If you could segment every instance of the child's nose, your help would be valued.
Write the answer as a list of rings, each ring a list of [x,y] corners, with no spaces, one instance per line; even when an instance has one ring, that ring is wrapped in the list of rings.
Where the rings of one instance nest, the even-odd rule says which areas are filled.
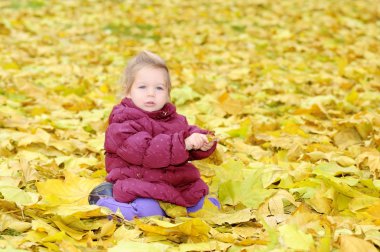
[[[148,95],[150,96],[154,96],[155,94],[155,90],[153,88],[149,88],[151,89],[148,89]]]

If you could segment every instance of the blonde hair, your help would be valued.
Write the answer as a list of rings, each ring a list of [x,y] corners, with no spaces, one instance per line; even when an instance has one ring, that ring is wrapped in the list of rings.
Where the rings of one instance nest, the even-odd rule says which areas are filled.
[[[164,60],[156,54],[146,50],[141,52],[129,61],[129,62],[123,73],[122,80],[121,78],[121,83],[125,91],[125,94],[129,94],[130,91],[135,79],[136,75],[138,71],[145,67],[149,67],[161,69],[165,70],[167,74],[166,83],[168,89],[169,95],[171,88],[171,82],[168,68]]]

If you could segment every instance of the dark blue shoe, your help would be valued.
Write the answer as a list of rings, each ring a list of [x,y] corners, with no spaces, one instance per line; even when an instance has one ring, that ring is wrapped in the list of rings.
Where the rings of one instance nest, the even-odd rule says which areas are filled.
[[[89,198],[88,196],[88,201],[90,205],[95,205],[100,198],[113,197],[113,184],[108,182],[103,182],[94,188],[90,193]]]

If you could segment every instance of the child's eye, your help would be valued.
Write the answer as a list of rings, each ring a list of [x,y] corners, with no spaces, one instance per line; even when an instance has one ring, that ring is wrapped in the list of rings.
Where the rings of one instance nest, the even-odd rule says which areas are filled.
[[[164,90],[164,88],[162,87],[157,87],[157,90]]]
[[[146,86],[142,85],[143,86],[138,86],[139,89],[145,89]]]

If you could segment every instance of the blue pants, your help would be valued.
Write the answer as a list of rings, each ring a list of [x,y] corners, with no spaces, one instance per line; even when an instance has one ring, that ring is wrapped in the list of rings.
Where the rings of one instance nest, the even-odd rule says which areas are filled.
[[[111,211],[115,212],[119,209],[126,220],[131,220],[135,217],[160,216],[165,216],[165,212],[163,210],[160,206],[157,200],[152,199],[148,198],[138,198],[130,203],[126,203],[118,202],[112,197],[108,197],[106,198],[100,198],[96,204],[96,205],[106,207],[110,209]],[[196,205],[191,207],[187,207],[187,213],[195,212],[201,209],[204,203],[205,197],[203,197]],[[213,198],[208,198],[213,204],[220,208],[220,205],[217,199]]]
[[[112,183],[104,182],[99,185],[92,190],[89,196],[89,203],[92,204],[97,204],[95,205],[106,207],[115,213],[119,209],[123,215],[126,220],[131,220],[135,217],[159,216],[165,216],[165,213],[158,203],[158,201],[150,198],[138,198],[130,203],[124,203],[116,201],[113,197],[112,191],[113,185]],[[195,205],[187,208],[187,213],[195,212],[201,209],[204,203],[205,197],[204,197]],[[218,200],[210,197],[209,200],[216,206],[220,209],[220,204]]]

